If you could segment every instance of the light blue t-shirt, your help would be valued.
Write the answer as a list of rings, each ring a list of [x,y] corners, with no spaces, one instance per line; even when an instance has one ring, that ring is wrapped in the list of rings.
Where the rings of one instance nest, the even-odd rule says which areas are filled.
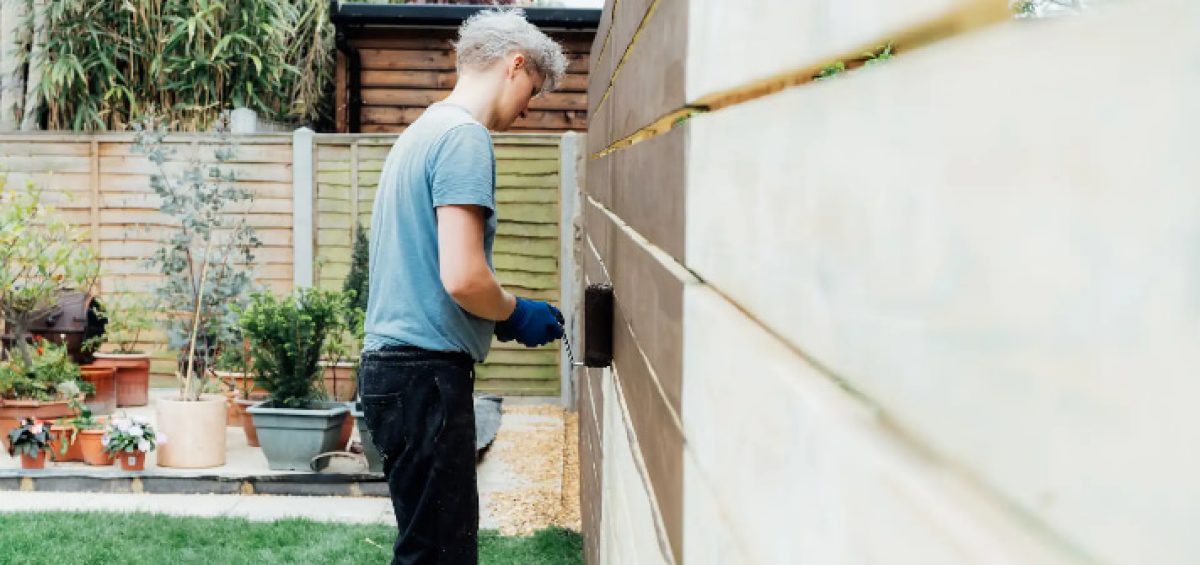
[[[490,134],[464,107],[440,102],[431,106],[399,136],[384,162],[374,203],[370,235],[369,296],[365,324],[365,352],[393,344],[414,346],[429,350],[466,352],[481,363],[488,353],[495,322],[474,316],[460,307],[445,290],[440,277],[436,208],[445,205],[477,205],[486,209],[484,250],[490,268],[496,227],[495,202],[495,160]]]

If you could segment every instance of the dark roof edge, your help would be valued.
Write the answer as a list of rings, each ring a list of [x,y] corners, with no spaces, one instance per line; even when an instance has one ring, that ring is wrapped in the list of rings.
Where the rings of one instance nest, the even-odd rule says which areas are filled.
[[[416,26],[458,26],[466,19],[477,12],[496,7],[489,5],[394,4],[347,3],[331,0],[336,5],[330,12],[330,19],[336,25],[393,25]],[[523,7],[527,20],[540,27],[563,29],[592,30],[597,28],[603,10],[579,8]]]

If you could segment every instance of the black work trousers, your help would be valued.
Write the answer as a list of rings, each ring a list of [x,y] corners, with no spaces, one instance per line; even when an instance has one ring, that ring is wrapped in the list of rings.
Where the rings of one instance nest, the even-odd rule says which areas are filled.
[[[430,351],[411,347],[389,347],[382,350],[364,352],[359,369],[359,387],[367,426],[381,455],[398,528],[392,563],[403,565],[432,564],[475,565],[478,560],[477,540],[479,518],[475,460],[475,421],[472,395],[474,363],[468,354]]]

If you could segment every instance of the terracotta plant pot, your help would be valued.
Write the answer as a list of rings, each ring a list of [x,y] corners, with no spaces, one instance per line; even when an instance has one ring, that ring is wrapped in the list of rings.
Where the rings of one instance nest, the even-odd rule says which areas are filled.
[[[226,398],[218,395],[203,395],[199,401],[186,401],[179,398],[160,398],[156,400],[156,429],[170,440],[158,447],[158,465],[164,467],[187,468],[210,468],[224,465],[226,453],[226,423],[227,417]]]
[[[143,471],[145,463],[146,453],[140,451],[136,451],[131,453],[127,452],[120,452],[113,455],[117,461],[121,469],[125,471]]]
[[[117,406],[121,407],[134,406],[145,406],[148,402],[149,377],[150,369],[150,359],[149,354],[94,353],[95,361],[91,366],[102,367],[116,367]]]
[[[77,439],[82,455],[83,462],[89,465],[98,466],[107,466],[112,464],[113,462],[110,456],[105,450],[101,442],[103,434],[103,430],[81,430]]]
[[[57,462],[83,462],[83,456],[81,436],[76,435],[75,441],[71,441],[73,427],[69,426],[52,425],[51,429],[52,437],[52,448],[50,454],[51,460]],[[67,446],[65,452],[61,449],[65,443]]]
[[[239,392],[244,392],[248,386],[251,388],[251,395],[268,395],[267,390],[256,384],[254,377],[245,374],[240,372],[214,371],[224,387],[230,387]]]
[[[30,456],[23,453],[20,457],[22,469],[43,469],[45,465],[45,461],[48,453],[46,450],[40,450],[36,456]]]
[[[241,419],[237,409],[236,400],[240,397],[240,393],[235,390],[224,390],[223,394],[226,400],[226,427],[241,427]]]
[[[357,392],[357,382],[354,364],[346,362],[342,362],[332,365],[322,361],[320,365],[323,369],[323,377],[324,390],[330,396],[329,400],[343,402],[355,400]]]
[[[346,416],[341,429],[337,446],[337,450],[346,450],[352,435],[355,425],[355,418],[351,411]],[[350,406],[351,410],[354,407]]]
[[[247,443],[250,447],[261,447],[257,435],[257,430],[254,424],[252,415],[246,411],[249,407],[262,401],[265,398],[261,396],[256,396],[249,400],[240,398],[235,400],[235,404],[241,421],[241,426],[246,437]]]
[[[74,413],[66,400],[45,402],[34,400],[9,399],[0,401],[0,436],[6,450],[8,446],[8,431],[18,427],[20,420],[27,417],[44,421],[52,421],[58,418],[72,417]]]
[[[80,366],[81,378],[85,381],[93,384],[96,391],[85,398],[86,405],[94,414],[103,415],[110,414],[116,410],[118,402],[118,392],[116,379],[117,367],[88,365]]]

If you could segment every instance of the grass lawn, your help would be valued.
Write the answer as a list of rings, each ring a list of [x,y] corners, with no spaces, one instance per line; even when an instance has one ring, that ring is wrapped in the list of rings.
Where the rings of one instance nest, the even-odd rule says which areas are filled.
[[[381,525],[328,524],[294,519],[271,522],[253,522],[238,518],[196,518],[128,513],[33,513],[0,514],[0,562],[7,564],[46,564],[67,565],[96,563],[163,564],[178,565],[191,563],[208,565],[285,563],[314,564],[388,564],[396,529]],[[582,539],[576,532],[549,528],[529,537],[505,537],[488,530],[480,533],[480,561],[483,565],[582,564]]]

